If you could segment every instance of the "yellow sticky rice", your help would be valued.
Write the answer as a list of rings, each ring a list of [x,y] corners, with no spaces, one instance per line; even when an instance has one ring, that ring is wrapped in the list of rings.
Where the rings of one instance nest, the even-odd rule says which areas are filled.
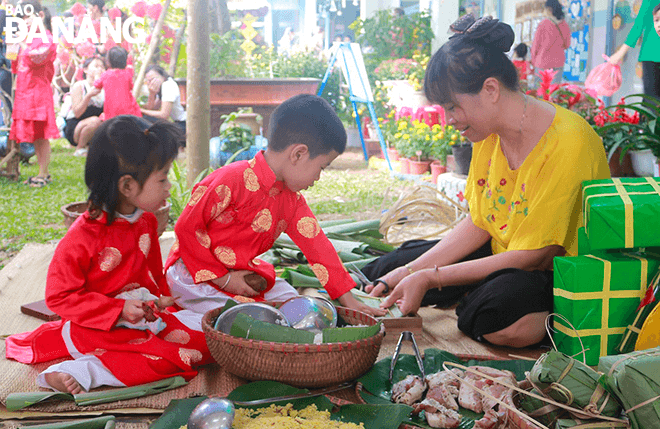
[[[255,410],[237,408],[232,426],[233,429],[261,429],[265,427],[275,427],[279,429],[364,429],[363,424],[345,423],[331,420],[329,411],[319,411],[316,406],[313,404],[301,410],[294,410],[292,404],[288,404],[283,407],[272,404],[268,407]],[[188,426],[182,426],[181,429],[186,429]]]

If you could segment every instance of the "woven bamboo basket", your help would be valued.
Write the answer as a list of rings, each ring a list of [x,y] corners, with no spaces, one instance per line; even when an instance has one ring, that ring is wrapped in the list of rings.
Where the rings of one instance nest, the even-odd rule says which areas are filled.
[[[202,326],[210,352],[216,361],[227,371],[237,376],[250,380],[272,380],[303,388],[319,388],[335,385],[353,380],[367,372],[373,365],[378,355],[386,329],[382,325],[379,333],[366,339],[355,341],[338,343],[308,344],[277,343],[244,339],[226,334],[213,328],[216,320],[222,308],[208,311],[202,319]],[[379,322],[374,318],[359,311],[337,306],[337,312],[350,325],[374,325]]]

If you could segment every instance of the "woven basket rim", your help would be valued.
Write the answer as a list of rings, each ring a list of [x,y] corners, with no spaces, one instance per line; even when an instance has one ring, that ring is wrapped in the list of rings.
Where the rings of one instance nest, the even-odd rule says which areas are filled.
[[[385,334],[385,328],[384,324],[366,313],[353,309],[337,306],[337,312],[348,316],[351,312],[357,317],[370,319],[374,322],[370,326],[380,323],[381,327],[378,333],[370,337],[364,339],[345,342],[326,343],[316,344],[282,343],[260,340],[246,339],[233,336],[217,330],[211,326],[210,321],[215,319],[220,311],[222,311],[222,307],[217,308],[209,311],[203,316],[202,323],[202,327],[205,334],[213,337],[217,340],[229,344],[251,349],[264,350],[275,352],[318,353],[323,353],[354,349],[358,349],[372,346],[376,343],[380,343]]]

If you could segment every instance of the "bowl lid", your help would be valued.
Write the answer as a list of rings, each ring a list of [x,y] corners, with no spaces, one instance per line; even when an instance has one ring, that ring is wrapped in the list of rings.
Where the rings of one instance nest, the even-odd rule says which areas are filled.
[[[279,325],[289,327],[291,326],[285,315],[279,310],[269,305],[262,303],[243,303],[230,308],[224,311],[217,319],[214,326],[215,329],[230,335],[231,328],[238,313],[243,313],[256,319],[265,322]]]

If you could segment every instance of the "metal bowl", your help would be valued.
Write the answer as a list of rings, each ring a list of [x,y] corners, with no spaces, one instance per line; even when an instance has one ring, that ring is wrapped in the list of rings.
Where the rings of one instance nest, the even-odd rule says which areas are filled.
[[[235,408],[232,402],[226,399],[216,398],[208,398],[200,403],[192,412],[188,421],[188,429],[231,429],[235,413]]]
[[[223,312],[217,319],[214,326],[215,329],[230,335],[231,328],[238,313],[243,313],[256,319],[265,322],[279,325],[289,327],[291,326],[286,317],[281,311],[269,305],[261,303],[243,303],[230,308]]]
[[[279,309],[290,323],[291,327],[316,333],[320,333],[324,329],[329,328],[333,328],[337,326],[337,311],[334,305],[328,300],[320,297],[304,296],[300,296],[291,298],[283,303]]]

